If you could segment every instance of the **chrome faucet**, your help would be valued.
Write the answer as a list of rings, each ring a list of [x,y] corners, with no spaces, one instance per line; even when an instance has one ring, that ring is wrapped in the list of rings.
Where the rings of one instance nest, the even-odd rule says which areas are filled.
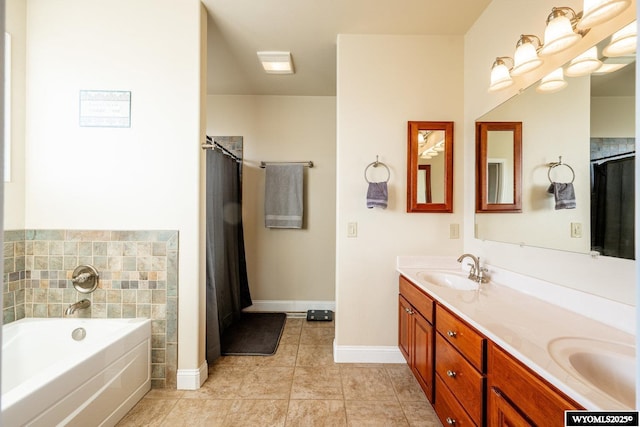
[[[91,301],[87,299],[83,299],[79,301],[68,306],[65,311],[64,315],[69,315],[74,314],[77,310],[81,309],[85,309],[91,306]]]
[[[466,252],[457,259],[458,262],[462,262],[464,258],[470,258],[473,260],[473,264],[469,264],[470,268],[471,267],[468,278],[479,283],[484,283],[488,282],[489,278],[485,274],[488,270],[484,267],[480,267],[480,258]]]

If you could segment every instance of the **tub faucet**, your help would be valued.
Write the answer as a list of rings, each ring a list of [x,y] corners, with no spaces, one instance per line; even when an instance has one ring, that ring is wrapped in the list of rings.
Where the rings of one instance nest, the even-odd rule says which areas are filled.
[[[488,282],[489,278],[485,274],[488,270],[484,267],[480,267],[480,258],[466,252],[457,259],[458,262],[462,262],[464,258],[470,258],[473,260],[473,264],[469,264],[471,268],[469,274],[468,278],[479,283],[484,283]]]
[[[74,314],[76,310],[80,309],[84,309],[89,308],[91,304],[90,300],[86,299],[83,299],[79,301],[68,306],[64,313],[65,315],[69,315]]]

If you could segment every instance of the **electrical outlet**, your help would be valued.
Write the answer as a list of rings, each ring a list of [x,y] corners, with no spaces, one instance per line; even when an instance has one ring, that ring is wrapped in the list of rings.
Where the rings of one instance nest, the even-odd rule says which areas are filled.
[[[450,224],[450,239],[459,239],[459,224]]]
[[[347,237],[352,238],[358,237],[357,236],[357,222],[349,222],[347,228]]]
[[[582,223],[571,223],[571,237],[574,238],[582,238]]]

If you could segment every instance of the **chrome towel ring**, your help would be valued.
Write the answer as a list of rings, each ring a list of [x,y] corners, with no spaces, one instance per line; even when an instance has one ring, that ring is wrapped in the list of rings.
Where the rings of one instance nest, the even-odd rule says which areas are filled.
[[[548,176],[549,181],[552,183],[554,182],[551,177],[551,170],[559,166],[564,166],[568,168],[571,172],[572,176],[570,183],[573,183],[575,179],[575,172],[572,167],[568,164],[562,162],[562,156],[559,156],[559,161],[557,162],[553,162],[549,163]]]
[[[383,182],[388,182],[390,178],[390,171],[387,165],[382,162],[378,161],[378,156],[376,156],[376,161],[373,162],[367,165],[364,172],[364,177],[366,182],[368,183],[372,183],[373,182],[368,180],[367,173],[370,167],[378,168],[376,167],[381,166],[385,168],[387,172],[387,179]]]

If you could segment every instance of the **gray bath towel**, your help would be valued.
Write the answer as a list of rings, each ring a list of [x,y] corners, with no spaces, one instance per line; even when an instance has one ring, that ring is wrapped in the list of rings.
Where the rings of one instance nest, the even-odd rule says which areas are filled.
[[[572,209],[576,208],[576,204],[574,187],[572,183],[561,183],[553,182],[549,187],[547,191],[554,195],[555,201],[555,210],[566,209]]]
[[[367,208],[371,208],[378,207],[384,209],[386,209],[388,202],[388,193],[387,182],[370,182],[368,187],[367,196]]]
[[[270,228],[293,228],[298,229],[302,228],[303,208],[303,165],[299,164],[293,164],[291,165],[266,165],[265,178],[265,227]]]

